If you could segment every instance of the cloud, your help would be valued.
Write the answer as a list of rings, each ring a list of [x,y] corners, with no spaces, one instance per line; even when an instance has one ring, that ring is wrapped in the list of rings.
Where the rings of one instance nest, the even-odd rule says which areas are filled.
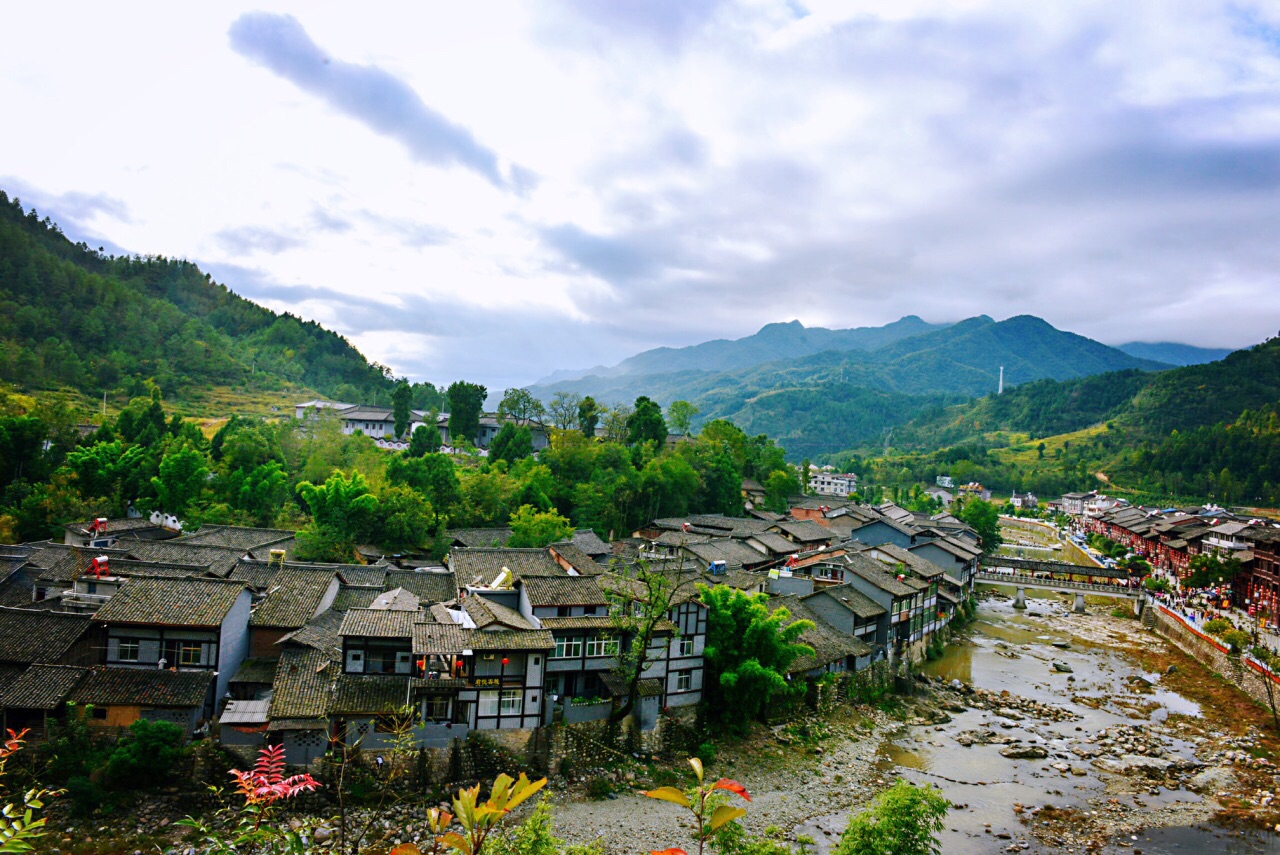
[[[229,36],[233,50],[319,98],[334,109],[357,120],[376,132],[401,142],[416,161],[437,166],[457,165],[474,171],[499,188],[527,193],[533,182],[533,174],[524,168],[514,168],[509,175],[503,175],[496,152],[478,142],[468,129],[453,122],[423,102],[416,92],[399,78],[375,66],[356,65],[327,56],[293,16],[258,12],[241,15],[230,27]]]
[[[269,228],[252,226],[243,226],[220,231],[214,235],[215,241],[228,251],[236,255],[263,253],[273,255],[303,246],[304,242],[298,238]]]
[[[91,247],[112,255],[129,255],[130,253],[101,234],[90,222],[101,219],[127,224],[133,222],[128,205],[122,200],[109,194],[72,191],[60,194],[50,192],[13,176],[0,176],[0,189],[4,189],[11,198],[19,198],[26,209],[35,209],[42,217],[50,217],[70,240],[85,243]]]

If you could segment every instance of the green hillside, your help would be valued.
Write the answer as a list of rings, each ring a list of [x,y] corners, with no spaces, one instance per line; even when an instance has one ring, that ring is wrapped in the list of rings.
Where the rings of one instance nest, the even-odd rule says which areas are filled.
[[[217,387],[230,387],[245,393],[309,388],[334,398],[369,402],[388,401],[393,382],[389,369],[367,361],[345,338],[293,315],[279,314],[242,298],[187,261],[156,256],[107,256],[66,238],[55,224],[0,191],[0,378],[27,390],[70,388],[97,399],[105,392],[138,395],[149,378],[173,401]],[[425,385],[416,389],[419,397],[436,395],[436,389]]]

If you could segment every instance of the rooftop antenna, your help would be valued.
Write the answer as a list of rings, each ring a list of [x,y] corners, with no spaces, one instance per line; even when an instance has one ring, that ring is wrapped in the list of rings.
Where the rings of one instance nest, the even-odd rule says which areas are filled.
[[[1000,366],[999,373],[999,381],[997,394],[1002,396],[1003,390],[1003,378],[1004,366]]]

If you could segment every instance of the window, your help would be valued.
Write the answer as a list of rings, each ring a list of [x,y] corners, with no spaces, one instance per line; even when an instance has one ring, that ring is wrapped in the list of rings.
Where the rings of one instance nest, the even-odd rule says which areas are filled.
[[[117,660],[127,662],[138,662],[140,653],[140,643],[138,639],[120,639],[118,645]]]
[[[502,715],[519,715],[522,711],[523,707],[522,690],[502,690],[501,695],[500,707]]]
[[[346,671],[354,673],[364,673],[364,656],[363,651],[357,650],[349,650],[347,654]]]
[[[692,670],[681,670],[675,672],[675,690],[679,692],[686,692],[692,690]]]
[[[499,693],[495,691],[485,691],[478,694],[478,715],[482,717],[488,716],[491,717],[498,715]]]
[[[197,642],[183,642],[180,647],[179,652],[179,664],[190,666],[202,664],[202,645]]]
[[[683,657],[693,656],[695,651],[694,639],[681,637],[678,641],[678,656]]]
[[[103,706],[92,706],[92,719],[105,721],[107,718],[108,709]]]
[[[442,695],[431,695],[426,697],[423,708],[423,717],[425,721],[440,722],[448,720],[449,714],[449,700],[448,696]]]
[[[569,638],[560,638],[555,641],[556,646],[553,654],[553,658],[576,658],[582,655],[582,637],[571,637]]]
[[[588,639],[586,645],[586,656],[591,657],[617,656],[619,647],[617,636],[600,636]]]

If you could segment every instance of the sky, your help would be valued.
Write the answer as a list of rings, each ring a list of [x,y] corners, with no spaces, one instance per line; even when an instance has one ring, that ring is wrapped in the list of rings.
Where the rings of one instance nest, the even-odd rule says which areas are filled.
[[[1140,340],[1238,348],[1280,331],[1280,4],[1240,2],[1102,2],[789,0],[566,0],[534,3],[9,3],[0,13],[7,44],[0,54],[0,188],[59,222],[68,236],[111,251],[189,258],[243,297],[326,324],[400,376],[442,384],[465,378],[498,389],[531,383],[554,370],[613,364],[644,349],[745,336],[776,320],[837,328],[879,325],[913,313],[933,322],[1027,314],[1111,344]]]

